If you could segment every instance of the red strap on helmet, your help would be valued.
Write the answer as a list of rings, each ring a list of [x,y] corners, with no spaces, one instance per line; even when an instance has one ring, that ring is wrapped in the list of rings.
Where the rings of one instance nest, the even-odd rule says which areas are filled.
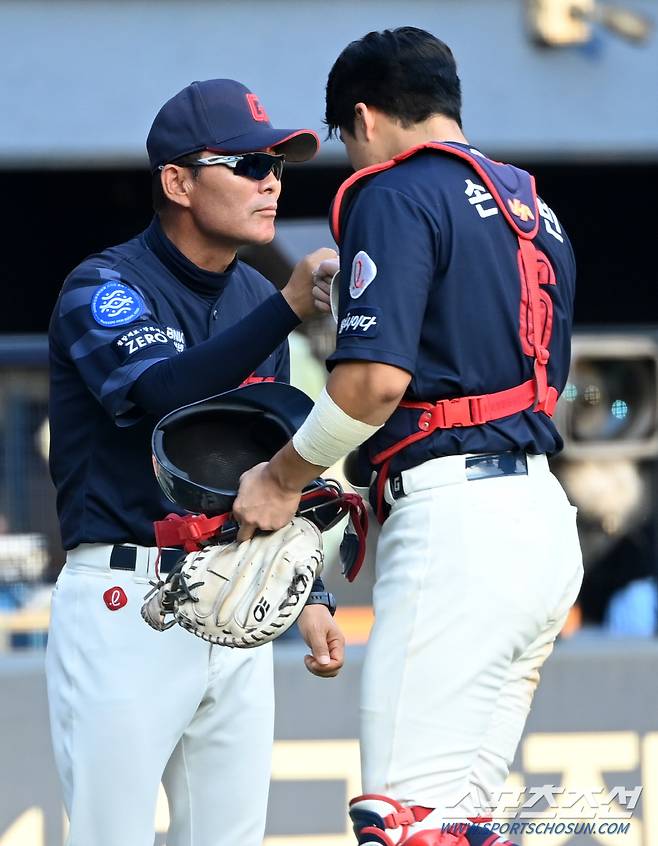
[[[366,549],[366,541],[368,530],[368,515],[366,505],[360,495],[353,493],[348,493],[343,495],[348,503],[349,513],[349,528],[345,531],[350,531],[357,537],[357,550],[355,558],[348,562],[343,562],[343,574],[349,582],[353,582],[359,573],[365,559]]]
[[[183,516],[171,513],[164,520],[154,522],[156,543],[159,548],[182,546],[187,553],[199,550],[202,542],[211,538],[231,519],[231,514],[227,513],[211,518],[204,515],[189,515]]]
[[[318,484],[302,494],[297,514],[301,516],[307,515],[321,531],[325,531],[338,523],[345,515],[349,515],[349,526],[345,534],[351,533],[357,541],[349,544],[349,555],[340,558],[344,574],[350,582],[355,579],[365,559],[368,516],[365,503],[357,493],[345,493],[337,481],[329,479],[318,480]],[[214,517],[191,514],[186,515],[170,514],[163,520],[154,522],[155,537],[159,552],[155,564],[156,577],[160,579],[159,572],[160,551],[164,547],[183,547],[186,553],[200,550],[204,541],[218,538],[220,542],[234,540],[238,526],[230,512]],[[308,512],[319,510],[326,505],[332,506],[329,517],[318,521]]]
[[[347,507],[346,509],[356,529],[361,531],[364,535],[367,534],[368,524],[368,517],[365,504],[361,496],[355,493],[344,493],[342,498]]]
[[[343,574],[349,582],[353,582],[361,569],[366,553],[366,538],[368,530],[368,515],[366,506],[361,496],[351,492],[347,493],[342,491],[342,487],[333,480],[327,480],[324,484],[302,494],[298,513],[302,516],[308,508],[320,506],[327,502],[334,503],[337,510],[335,517],[325,529],[334,526],[347,514],[349,518],[349,524],[344,536],[353,535],[356,539],[355,546],[350,545],[350,553],[347,560],[343,555],[343,544],[341,544],[341,563]]]
[[[304,515],[305,508],[321,505],[334,500],[336,508],[340,510],[336,522],[348,513],[351,520],[360,528],[363,533],[367,533],[368,519],[365,505],[360,495],[349,492],[343,492],[339,484],[331,480],[327,480],[327,484],[303,493],[300,499],[300,505],[299,514]]]
[[[203,542],[217,536],[232,519],[232,513],[228,512],[214,517],[208,517],[202,514],[196,515],[191,514],[183,516],[173,513],[168,515],[164,520],[153,522],[157,548],[182,546],[187,553],[199,550]],[[366,507],[361,497],[354,493],[344,493],[338,483],[328,480],[326,484],[304,493],[300,500],[301,507],[298,513],[303,515],[305,508],[310,508],[334,501],[338,511],[335,523],[348,513],[355,528],[355,532],[363,545],[358,562],[359,568],[365,554],[365,535],[367,534],[368,522]]]

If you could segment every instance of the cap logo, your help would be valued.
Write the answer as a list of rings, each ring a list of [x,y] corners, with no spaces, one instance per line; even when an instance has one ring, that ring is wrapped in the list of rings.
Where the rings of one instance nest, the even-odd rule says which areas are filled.
[[[264,122],[269,122],[269,118],[259,98],[254,93],[248,93],[246,97],[249,108],[253,118],[255,121]]]

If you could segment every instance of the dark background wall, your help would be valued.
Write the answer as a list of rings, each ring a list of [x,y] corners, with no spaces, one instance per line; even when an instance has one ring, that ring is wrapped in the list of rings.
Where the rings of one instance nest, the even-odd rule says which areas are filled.
[[[3,198],[0,214],[3,249],[0,255],[0,280],[6,293],[0,317],[0,332],[44,332],[60,286],[67,273],[87,255],[133,236],[148,224],[150,217],[150,175],[144,169],[81,170],[0,170]],[[658,163],[539,163],[515,162],[536,174],[541,197],[556,211],[572,240],[580,271],[575,315],[578,324],[651,323],[658,318],[655,261],[653,250],[656,229],[655,196],[658,185]],[[323,218],[340,183],[350,172],[347,167],[329,166],[288,168],[280,206],[280,218]]]

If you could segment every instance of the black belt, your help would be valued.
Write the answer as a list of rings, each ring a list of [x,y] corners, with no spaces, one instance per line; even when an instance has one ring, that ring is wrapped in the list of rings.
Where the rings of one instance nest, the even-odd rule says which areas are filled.
[[[136,567],[137,550],[135,547],[120,545],[113,545],[111,553],[109,567],[116,570],[135,571]],[[160,573],[169,573],[182,557],[185,553],[182,549],[174,548],[163,548],[160,555],[159,566]]]
[[[526,453],[522,450],[512,450],[504,452],[481,454],[465,457],[466,480],[472,481],[487,478],[528,474]],[[403,486],[402,472],[390,475],[390,490],[392,498],[396,500],[406,495]]]
[[[528,474],[527,457],[524,450],[511,450],[498,453],[482,454],[466,457],[465,462],[466,476],[467,480],[477,480],[483,478]]]

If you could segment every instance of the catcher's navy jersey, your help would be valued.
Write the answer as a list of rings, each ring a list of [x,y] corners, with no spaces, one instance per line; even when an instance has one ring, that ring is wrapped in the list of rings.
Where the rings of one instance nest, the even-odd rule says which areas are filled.
[[[488,394],[519,385],[533,377],[533,358],[523,347],[520,328],[523,324],[521,285],[517,256],[518,240],[489,191],[471,165],[446,153],[425,150],[371,177],[355,195],[345,213],[340,241],[341,281],[336,352],[329,358],[329,367],[346,360],[380,361],[406,370],[413,375],[404,400],[434,402],[441,399]],[[518,448],[551,455],[563,446],[554,424],[546,415],[529,410],[481,425],[439,430],[401,450],[392,460],[391,472],[407,469],[431,458],[454,454],[495,452]],[[569,240],[551,209],[539,199],[540,228],[534,244],[549,258],[556,277],[542,287],[551,299],[552,322],[549,345],[548,382],[561,393],[568,375],[576,266]],[[400,408],[364,447],[370,457],[418,431],[418,412]]]
[[[235,259],[225,273],[211,273],[194,266],[168,241],[156,217],[148,229],[131,241],[85,259],[67,278],[57,301],[50,324],[51,434],[50,467],[55,486],[64,547],[69,550],[81,543],[134,543],[154,546],[153,522],[178,509],[164,497],[152,471],[150,440],[156,418],[138,409],[128,396],[136,382],[149,367],[223,332],[264,303],[267,320],[284,324],[283,338],[299,322],[273,285],[252,268]],[[289,352],[285,341],[252,374],[244,373],[241,378],[289,380]],[[212,366],[222,369],[222,361],[215,361]],[[241,349],[234,349],[232,355],[239,358]]]

